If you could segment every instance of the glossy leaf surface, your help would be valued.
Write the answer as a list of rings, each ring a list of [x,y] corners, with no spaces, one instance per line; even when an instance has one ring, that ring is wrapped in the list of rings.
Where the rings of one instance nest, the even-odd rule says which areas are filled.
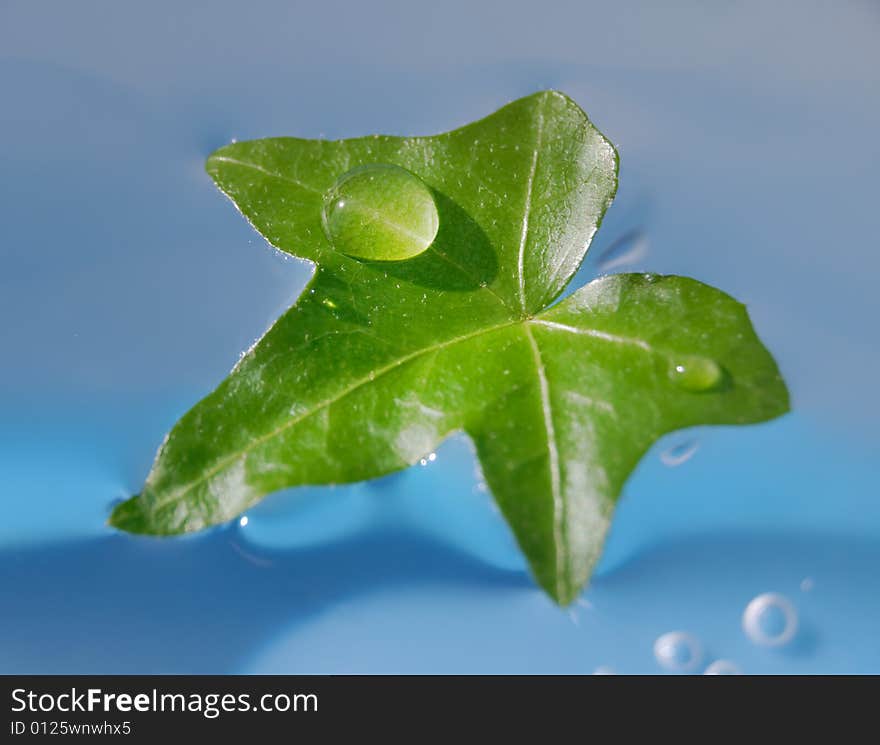
[[[416,463],[456,430],[472,437],[485,478],[541,586],[560,604],[570,603],[589,578],[625,480],[649,446],[665,432],[698,424],[739,424],[767,420],[788,410],[788,394],[774,362],[753,331],[744,307],[723,293],[689,278],[621,274],[598,279],[551,307],[580,264],[616,188],[617,154],[572,100],[549,91],[518,100],[485,119],[455,131],[431,137],[371,137],[334,142],[278,138],[231,144],[209,157],[207,171],[253,225],[273,246],[317,264],[315,276],[297,302],[242,359],[225,381],[178,422],[159,451],[142,493],[118,507],[110,522],[130,532],[164,535],[193,531],[231,519],[270,492],[296,485],[341,483],[377,477]],[[338,245],[327,225],[326,205],[338,204],[340,177],[391,167],[418,180],[356,193],[365,233],[358,235],[357,222],[345,222],[345,246]],[[395,195],[423,210],[432,196],[437,230],[430,241],[431,213],[399,208]],[[366,254],[350,251],[365,236]]]

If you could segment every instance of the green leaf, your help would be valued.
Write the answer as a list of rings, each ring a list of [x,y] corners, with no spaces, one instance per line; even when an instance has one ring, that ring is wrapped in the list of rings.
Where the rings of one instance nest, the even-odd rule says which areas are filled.
[[[335,142],[277,138],[228,145],[208,158],[208,173],[271,245],[317,264],[315,275],[302,295],[243,358],[222,384],[178,421],[161,448],[141,494],[116,508],[110,523],[133,533],[179,534],[230,520],[270,492],[297,485],[350,482],[377,477],[413,464],[458,430],[472,437],[487,482],[542,587],[561,605],[572,601],[590,576],[625,480],[645,451],[665,432],[698,424],[737,424],[767,420],[788,410],[787,391],[773,360],[754,333],[744,307],[724,293],[687,278],[629,274],[600,278],[550,307],[575,272],[616,190],[617,154],[572,100],[550,91],[516,101],[485,119],[450,133],[421,138],[371,137]]]

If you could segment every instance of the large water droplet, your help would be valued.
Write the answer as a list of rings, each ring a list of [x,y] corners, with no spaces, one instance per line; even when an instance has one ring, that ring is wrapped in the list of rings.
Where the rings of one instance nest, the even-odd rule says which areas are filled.
[[[341,176],[325,194],[322,216],[326,236],[336,250],[356,258],[379,261],[397,261],[411,258],[425,251],[435,239],[439,225],[439,216],[431,191],[418,177],[401,167],[387,164],[371,164],[355,168]]]
[[[700,664],[702,657],[702,649],[698,640],[690,634],[680,631],[674,631],[662,635],[654,642],[654,654],[657,661],[661,666],[669,670],[680,672],[692,671]]]
[[[685,390],[693,392],[701,392],[710,390],[715,387],[721,382],[723,375],[722,369],[715,361],[708,358],[696,356],[687,356],[673,360],[669,370],[669,375],[674,384]]]
[[[752,642],[765,646],[781,646],[789,642],[795,636],[798,626],[798,617],[796,609],[786,597],[776,593],[764,593],[751,600],[745,609],[742,620],[743,629]]]

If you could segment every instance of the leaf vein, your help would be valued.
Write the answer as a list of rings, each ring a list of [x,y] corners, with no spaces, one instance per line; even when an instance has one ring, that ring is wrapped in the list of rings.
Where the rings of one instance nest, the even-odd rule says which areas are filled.
[[[532,318],[529,322],[538,325],[554,330],[563,331],[570,333],[589,336],[613,343],[623,344],[635,346],[649,352],[655,351],[649,343],[642,339],[613,334],[596,329],[590,328],[581,328],[560,323],[536,318]]]
[[[543,106],[537,109],[537,129],[535,146],[532,155],[529,173],[527,178],[524,210],[518,254],[518,263],[517,267],[520,303],[522,312],[526,313],[526,295],[524,265],[526,244],[528,235],[533,191],[537,168],[539,153],[542,146],[544,123]]]
[[[566,596],[565,587],[568,583],[568,564],[567,508],[561,492],[559,453],[554,426],[548,381],[540,350],[528,324],[522,324],[531,348],[538,376],[542,412],[546,434],[554,515],[553,533],[556,556],[556,590],[558,598]]]
[[[155,502],[154,509],[159,509],[184,497],[197,486],[211,478],[229,465],[235,462],[260,445],[276,437],[302,421],[326,409],[362,387],[391,372],[407,362],[476,337],[519,324],[519,321],[511,321],[463,335],[414,351],[391,362],[354,382],[345,388],[298,415],[287,420],[282,424],[265,434],[252,440],[245,446],[222,458],[202,475],[188,484],[181,490],[169,493],[169,498]]]
[[[252,169],[260,172],[268,176],[289,182],[303,189],[316,194],[322,194],[321,190],[311,186],[291,176],[270,170],[263,167],[256,163],[249,161],[244,161],[226,156],[214,155],[211,160]]]

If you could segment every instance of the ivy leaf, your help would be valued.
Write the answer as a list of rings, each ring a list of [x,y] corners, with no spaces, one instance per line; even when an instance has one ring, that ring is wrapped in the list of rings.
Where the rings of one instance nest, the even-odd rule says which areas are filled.
[[[162,535],[185,533],[230,520],[271,492],[296,485],[342,483],[377,477],[413,464],[458,430],[471,436],[486,480],[540,584],[560,604],[570,603],[589,578],[625,480],[652,442],[671,430],[701,424],[738,424],[768,420],[788,410],[788,394],[773,360],[754,333],[744,307],[724,293],[688,278],[630,274],[599,278],[551,307],[578,267],[616,189],[617,155],[574,102],[556,92],[544,92],[513,102],[487,118],[457,130],[432,137],[370,137],[336,142],[278,138],[231,144],[209,156],[207,171],[243,214],[274,247],[315,263],[316,271],[304,294],[245,355],[221,385],[179,420],[162,445],[141,494],[116,508],[110,523],[129,532]]]

